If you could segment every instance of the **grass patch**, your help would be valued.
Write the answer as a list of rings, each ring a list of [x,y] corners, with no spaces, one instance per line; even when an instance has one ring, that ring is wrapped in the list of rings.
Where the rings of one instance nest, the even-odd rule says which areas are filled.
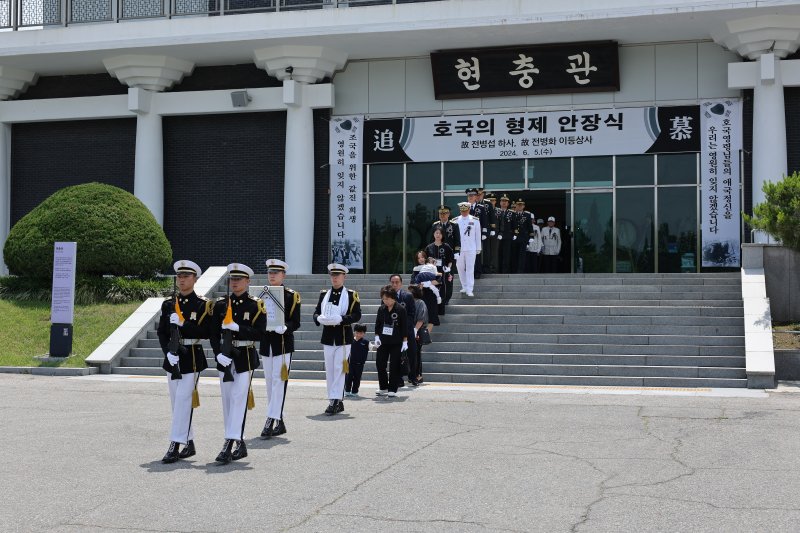
[[[46,302],[16,301],[0,300],[0,366],[44,366],[85,367],[85,358],[126,319],[141,303],[76,305],[74,311],[73,349],[72,356],[60,363],[44,363],[34,357],[46,354],[49,350],[50,320],[50,304]]]
[[[800,334],[796,333],[790,333],[790,331],[800,331],[800,323],[783,323],[781,324],[773,324],[773,341],[775,349],[800,349]]]

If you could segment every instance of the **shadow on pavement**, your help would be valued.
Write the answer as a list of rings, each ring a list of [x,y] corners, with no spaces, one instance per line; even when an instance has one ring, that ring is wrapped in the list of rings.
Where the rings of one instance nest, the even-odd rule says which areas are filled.
[[[323,413],[318,415],[311,415],[305,417],[310,420],[321,421],[326,421],[345,420],[352,419],[348,413],[344,412],[345,413],[339,413],[332,416],[327,415]]]
[[[278,446],[288,444],[292,441],[290,440],[279,436],[277,437],[273,437],[270,439],[264,439],[257,437],[251,439],[247,441],[247,445],[248,449],[258,450],[269,449]]]

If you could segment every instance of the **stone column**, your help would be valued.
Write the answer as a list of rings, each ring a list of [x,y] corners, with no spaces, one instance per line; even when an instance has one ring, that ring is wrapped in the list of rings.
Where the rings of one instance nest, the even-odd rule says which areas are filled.
[[[333,107],[333,100],[323,101],[314,93],[312,84],[332,75],[335,71],[343,68],[347,58],[347,53],[316,46],[278,46],[254,51],[255,64],[283,82],[283,97],[287,110],[284,189],[284,234],[285,258],[293,274],[308,274],[312,272],[313,255],[324,251],[313,249],[314,233],[314,215],[316,210],[314,204],[314,135],[313,108]]]
[[[3,258],[3,249],[10,230],[11,222],[11,130],[12,126],[10,123],[0,122],[0,275],[8,275],[8,269]],[[28,86],[35,83],[38,75],[34,72],[16,68],[0,66],[0,100],[12,99],[26,90]]]
[[[134,184],[134,195],[142,201],[153,214],[159,224],[163,226],[164,218],[164,190],[162,118],[157,112],[151,111],[151,97],[153,93],[162,91],[178,82],[186,75],[191,73],[194,67],[193,63],[172,57],[153,55],[121,55],[104,60],[104,65],[110,74],[129,86],[129,109],[137,115],[137,121]]]
[[[752,201],[754,207],[766,199],[762,189],[766,181],[779,182],[787,173],[787,146],[784,99],[784,87],[800,85],[800,60],[781,60],[796,51],[800,45],[800,16],[789,16],[766,15],[728,22],[713,35],[715,41],[753,61],[728,64],[728,88],[737,89],[753,88],[754,92],[753,105]],[[754,241],[758,243],[770,242],[770,235],[760,231],[754,233]]]

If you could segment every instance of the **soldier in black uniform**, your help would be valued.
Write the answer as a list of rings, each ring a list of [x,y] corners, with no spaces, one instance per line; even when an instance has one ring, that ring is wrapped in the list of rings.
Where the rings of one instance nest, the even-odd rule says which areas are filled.
[[[520,198],[515,202],[516,212],[516,221],[513,240],[516,248],[515,253],[517,259],[516,268],[516,273],[526,273],[527,246],[534,237],[532,226],[533,222],[533,216],[530,212],[525,210],[525,204],[524,200]]]
[[[497,232],[498,246],[498,264],[500,273],[512,273],[512,258],[515,252],[514,231],[516,228],[516,215],[514,210],[509,208],[510,204],[510,199],[505,193],[500,199],[500,207],[498,211],[498,228]]]
[[[283,296],[277,303],[271,299],[265,287],[261,299],[267,314],[266,330],[260,349],[264,371],[267,393],[267,417],[261,437],[266,439],[286,433],[283,412],[292,354],[294,350],[294,332],[300,327],[301,313],[301,298],[298,292],[283,286]],[[270,286],[282,286],[288,269],[288,264],[278,259],[270,259],[265,262],[268,270],[268,282]],[[270,318],[279,306],[283,308],[283,321],[279,324],[271,323]]]
[[[484,272],[495,273],[499,272],[498,265],[497,214],[500,208],[496,208],[496,197],[492,192],[487,192],[483,201],[487,209],[489,228],[488,236],[484,243],[485,247],[482,253]],[[479,197],[482,196],[479,192]]]
[[[249,399],[253,374],[260,364],[256,343],[262,339],[265,333],[266,319],[264,303],[249,294],[249,283],[253,272],[251,268],[239,263],[232,263],[227,266],[231,296],[218,299],[214,307],[215,324],[211,331],[210,342],[215,354],[220,378],[225,434],[224,446],[215,461],[225,463],[247,457],[247,450],[243,438]],[[231,354],[227,355],[222,353],[222,338],[224,330],[232,331],[233,347]],[[234,379],[230,381],[224,381],[224,373],[229,366]]]
[[[442,232],[443,242],[449,245],[454,254],[460,252],[460,232],[456,224],[450,220],[451,209],[446,205],[439,205],[439,219],[432,224],[430,242],[434,242],[433,233],[438,227]],[[442,294],[443,306],[448,304],[453,292],[453,277],[451,272],[445,278],[445,282],[446,290],[444,296]]]
[[[164,354],[163,369],[174,377],[168,378],[169,391],[172,409],[171,442],[162,462],[169,463],[196,455],[191,425],[193,410],[193,400],[200,374],[208,365],[201,343],[202,339],[208,339],[212,321],[213,302],[194,293],[194,286],[202,271],[196,263],[188,260],[182,260],[175,263],[173,267],[176,273],[178,292],[163,302],[157,332],[161,348]],[[176,329],[179,337],[178,353],[169,352],[169,345],[173,329]],[[178,367],[181,377],[176,379],[178,374],[173,371]],[[184,444],[184,449],[179,451],[179,444]]]
[[[321,341],[323,346],[329,404],[324,413],[331,416],[344,410],[343,402],[345,377],[347,370],[345,361],[349,361],[349,353],[353,338],[352,324],[357,323],[361,318],[361,311],[358,293],[344,286],[345,276],[349,269],[344,265],[333,263],[328,265],[332,288],[321,290],[313,317],[315,324],[323,326]]]
[[[479,200],[479,189],[482,194],[483,189],[471,188],[465,190],[467,196],[467,200],[470,205],[469,214],[476,217],[479,220],[481,228],[481,240],[484,241],[488,238],[488,226],[489,222],[488,217],[488,210],[485,204]],[[482,260],[483,262],[482,252],[478,252],[479,256],[476,257],[474,269],[474,279],[480,279],[482,271]],[[482,250],[485,243],[482,241]]]

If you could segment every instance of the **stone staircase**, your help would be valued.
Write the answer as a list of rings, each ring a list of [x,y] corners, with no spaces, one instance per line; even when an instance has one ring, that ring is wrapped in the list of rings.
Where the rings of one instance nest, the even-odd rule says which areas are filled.
[[[743,311],[740,273],[703,274],[488,275],[476,282],[474,299],[458,293],[452,299],[440,327],[433,329],[433,343],[423,349],[423,371],[426,382],[677,387],[746,387]],[[296,348],[291,368],[292,379],[325,379],[319,329],[311,319],[320,289],[327,286],[328,278],[324,275],[287,276],[286,285],[301,292],[303,299],[301,329],[295,334]],[[162,358],[154,328],[121,361],[114,373],[163,375]],[[388,275],[349,275],[346,285],[360,293],[364,322],[368,327],[368,338],[372,340],[379,290],[388,281]],[[367,363],[364,380],[377,380],[374,365]],[[251,285],[264,285],[266,276],[256,276]],[[224,285],[218,286],[216,295],[224,295]],[[208,369],[203,375],[216,376],[216,370]]]

